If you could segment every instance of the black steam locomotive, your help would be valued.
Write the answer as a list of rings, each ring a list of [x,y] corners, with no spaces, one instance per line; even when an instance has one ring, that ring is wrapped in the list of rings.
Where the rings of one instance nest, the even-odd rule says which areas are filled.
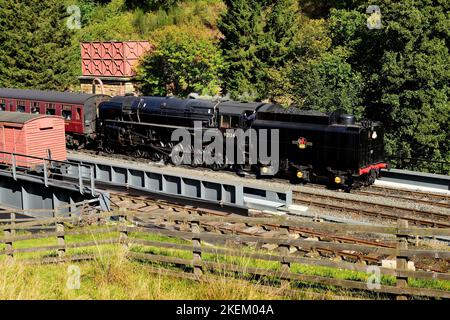
[[[379,123],[368,121],[356,122],[354,116],[335,112],[330,114],[308,111],[301,111],[295,108],[285,109],[278,105],[263,103],[245,103],[229,101],[214,101],[191,98],[118,96],[99,104],[97,123],[97,139],[100,148],[107,152],[119,152],[141,157],[147,157],[157,161],[172,161],[174,149],[178,142],[171,139],[174,130],[185,129],[195,137],[196,126],[200,125],[202,133],[211,128],[219,129],[227,139],[236,139],[238,130],[242,130],[245,134],[251,130],[256,131],[256,138],[250,134],[244,136],[243,140],[234,140],[234,144],[223,143],[223,160],[210,163],[210,167],[216,170],[232,167],[239,172],[253,172],[260,175],[288,174],[292,180],[299,182],[314,182],[321,178],[336,186],[348,188],[355,186],[372,184],[379,175],[380,169],[388,167],[384,160],[383,126]],[[274,163],[269,164],[262,162],[260,158],[252,161],[252,146],[266,144],[271,151],[274,143],[272,132],[277,132],[278,145],[277,149],[278,157],[273,157],[277,170],[273,171]],[[193,166],[204,165],[203,160],[197,161],[196,153],[205,151],[212,142],[202,141],[200,148],[184,148],[183,153],[189,155]],[[240,150],[244,155],[244,163],[236,161]],[[262,135],[263,128],[267,134]]]

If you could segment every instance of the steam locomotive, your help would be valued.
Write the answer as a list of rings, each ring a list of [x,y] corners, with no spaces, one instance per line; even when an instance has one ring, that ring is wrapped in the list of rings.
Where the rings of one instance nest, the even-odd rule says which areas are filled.
[[[184,130],[195,138],[199,132],[203,137],[209,129],[217,129],[225,138],[219,156],[215,150],[215,159],[222,159],[207,164],[215,170],[232,168],[241,173],[252,172],[259,176],[288,175],[293,182],[314,182],[325,179],[329,184],[344,188],[372,184],[387,165],[384,160],[384,136],[382,123],[365,120],[357,123],[353,116],[337,112],[328,114],[291,108],[285,109],[278,105],[258,102],[248,103],[229,101],[213,101],[194,98],[117,96],[112,98],[107,96],[31,90],[0,89],[0,111],[7,111],[63,116],[68,146],[75,148],[94,147],[109,153],[119,152],[166,162],[174,161],[174,151],[180,143],[172,140],[172,134],[177,130]],[[215,142],[202,140],[199,146],[183,146],[183,159],[187,155],[192,166],[206,165],[202,154]],[[252,149],[257,145],[276,151],[276,157],[271,154],[270,163],[265,162],[259,153],[254,159]],[[241,152],[245,161],[236,161]],[[244,139],[238,140],[240,129],[244,135]]]
[[[380,170],[387,167],[384,158],[383,128],[381,123],[368,121],[356,122],[354,116],[337,112],[329,114],[311,111],[302,111],[295,108],[286,109],[278,105],[265,103],[246,103],[230,101],[214,101],[198,99],[181,99],[173,97],[144,97],[124,96],[100,103],[97,124],[97,140],[101,148],[108,152],[132,153],[136,156],[150,157],[154,160],[173,161],[175,143],[171,138],[173,132],[178,129],[184,129],[194,135],[196,123],[200,125],[202,133],[211,128],[217,129],[226,137],[221,150],[225,156],[208,165],[216,170],[232,167],[239,172],[254,172],[259,176],[284,175],[290,177],[292,182],[314,182],[325,179],[330,184],[346,188],[363,185],[371,185],[379,176]],[[272,149],[275,144],[278,157],[270,159],[277,164],[273,171],[274,164],[262,163],[259,153],[256,161],[251,161],[251,150],[256,144]],[[256,136],[248,135],[242,140],[237,140],[236,130],[254,130]],[[185,147],[183,151],[188,152],[190,160],[195,160],[195,154],[199,149]],[[202,141],[200,153],[205,151],[211,143]],[[244,154],[244,163],[237,161],[237,156],[242,149]],[[203,165],[195,161],[189,161],[191,165]],[[265,129],[267,134],[261,134]]]

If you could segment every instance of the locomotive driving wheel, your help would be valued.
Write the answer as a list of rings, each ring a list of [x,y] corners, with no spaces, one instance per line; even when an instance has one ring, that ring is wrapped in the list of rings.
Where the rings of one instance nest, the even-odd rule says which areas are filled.
[[[147,152],[144,151],[138,148],[139,149],[137,149],[133,152],[133,156],[137,158],[144,158],[148,156]]]
[[[208,164],[208,167],[215,171],[217,171],[225,169],[227,167],[226,158],[220,153],[216,155],[218,160],[210,164]],[[215,156],[213,155],[212,155],[213,157]]]
[[[103,147],[103,151],[107,153],[108,154],[114,154],[114,148],[109,144],[105,144]]]
[[[217,171],[222,170],[226,168],[226,164],[224,163],[215,163],[208,165],[213,171]]]
[[[156,152],[153,152],[151,155],[150,159],[155,162],[157,162],[161,161],[162,157],[161,157],[160,153]]]

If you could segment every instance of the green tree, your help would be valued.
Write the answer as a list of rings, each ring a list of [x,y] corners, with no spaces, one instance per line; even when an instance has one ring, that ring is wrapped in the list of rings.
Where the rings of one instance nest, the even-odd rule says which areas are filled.
[[[264,27],[262,14],[263,8],[261,1],[253,0],[226,0],[227,11],[221,17],[218,23],[219,29],[224,36],[220,44],[223,51],[227,69],[224,75],[224,89],[235,97],[238,96],[247,95],[249,100],[255,99],[258,95],[258,91],[262,91],[260,78],[262,78],[262,63],[258,54],[259,44],[263,34],[263,27]]]
[[[298,31],[298,23],[299,11],[296,1],[288,0],[276,0],[274,1],[267,1],[264,13],[265,21],[259,55],[260,59],[269,67],[281,67],[285,65],[286,61],[291,60],[295,47],[294,37]]]
[[[294,96],[294,103],[304,109],[315,110],[325,112],[331,112],[339,109],[357,116],[361,117],[364,113],[361,94],[363,85],[363,79],[361,74],[353,70],[351,65],[345,60],[345,53],[341,53],[336,50],[322,55],[317,59],[310,60],[306,65],[300,65],[295,67],[291,76],[295,85],[293,86]]]
[[[349,59],[353,68],[362,73],[366,83],[363,93],[364,103],[367,107],[366,113],[369,117],[383,121],[387,129],[387,150],[389,154],[416,158],[420,157],[432,160],[450,160],[450,56],[449,52],[450,26],[450,2],[442,0],[404,1],[383,0],[376,3],[380,6],[382,29],[367,29],[365,9],[371,4],[367,1],[356,1],[347,3],[345,9],[335,10],[332,14],[330,21],[339,21],[334,38],[334,45],[347,47],[353,53]],[[355,22],[354,17],[359,17]]]
[[[215,95],[220,93],[220,79],[223,66],[223,60],[220,50],[212,40],[200,32],[196,29],[170,27],[155,35],[155,40],[158,38],[156,50],[144,58],[138,69],[138,79],[142,93],[149,95],[164,95],[171,94],[179,96],[186,96],[190,93],[195,92],[204,95]]]
[[[301,41],[296,41],[295,59],[289,64],[290,69],[286,77],[290,84],[293,102],[302,109],[309,109],[330,112],[339,109],[357,116],[364,116],[364,110],[362,97],[365,86],[365,80],[362,74],[355,66],[353,62],[354,52],[360,49],[361,41],[355,34],[359,32],[361,23],[365,22],[364,16],[358,13],[332,10],[332,14],[326,23],[318,24],[319,20],[303,19],[302,25],[312,25],[308,28],[302,27],[299,33]]]
[[[180,0],[126,0],[125,3],[127,7],[133,9],[140,8],[146,10],[156,10],[160,8],[164,9],[166,10],[171,8],[176,5],[179,1]]]
[[[227,9],[221,17],[218,26],[223,35],[221,45],[227,65],[227,70],[224,78],[225,90],[237,98],[244,98],[250,100],[271,98],[268,89],[273,77],[273,73],[284,66],[292,54],[294,45],[292,40],[296,32],[298,13],[297,1],[291,0],[268,0],[264,1],[258,0],[226,0]]]
[[[0,0],[0,87],[8,87],[65,90],[77,79],[70,71],[71,30],[66,25],[68,15],[64,4],[51,0],[44,0],[40,1],[26,0],[20,2],[4,0]]]
[[[290,43],[291,49],[290,53],[284,62],[283,66],[268,69],[268,75],[270,79],[267,83],[267,91],[271,100],[286,106],[295,103],[298,107],[324,110],[323,105],[319,106],[312,104],[305,105],[305,101],[311,101],[313,93],[309,92],[309,99],[303,94],[307,93],[302,89],[303,84],[314,85],[314,83],[307,83],[306,77],[310,76],[307,70],[318,64],[321,56],[325,54],[331,47],[331,41],[326,21],[322,19],[310,19],[301,14],[295,25],[296,31]],[[313,81],[310,77],[309,81]]]

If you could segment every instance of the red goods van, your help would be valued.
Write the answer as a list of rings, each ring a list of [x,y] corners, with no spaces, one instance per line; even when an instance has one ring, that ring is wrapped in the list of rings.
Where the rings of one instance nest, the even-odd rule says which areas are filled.
[[[42,158],[47,158],[50,156],[52,160],[65,161],[67,158],[65,132],[65,123],[62,117],[48,115],[34,114],[28,114],[16,112],[0,112],[0,163],[11,164],[12,158],[11,153],[19,154],[28,156],[16,156],[16,165],[23,167],[32,167],[43,164]]]

